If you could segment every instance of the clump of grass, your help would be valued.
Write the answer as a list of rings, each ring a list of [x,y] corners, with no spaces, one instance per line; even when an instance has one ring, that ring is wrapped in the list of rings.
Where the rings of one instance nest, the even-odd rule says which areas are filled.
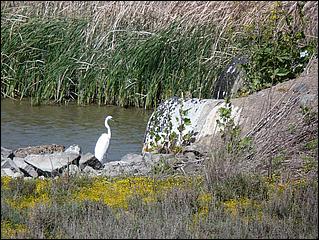
[[[175,23],[165,29],[152,34],[143,34],[130,30],[116,32],[112,34],[117,40],[116,49],[112,50],[112,44],[107,41],[95,42],[100,38],[106,39],[111,37],[102,33],[96,35],[94,40],[87,42],[86,33],[90,24],[84,20],[45,20],[32,18],[23,23],[17,24],[11,23],[7,18],[7,23],[2,29],[2,63],[4,67],[2,71],[3,95],[15,98],[31,97],[34,104],[38,104],[44,101],[52,101],[56,103],[62,103],[69,100],[76,100],[80,104],[96,103],[103,104],[111,104],[123,106],[152,107],[171,96],[180,94],[184,91],[191,91],[195,97],[204,97],[208,98],[211,94],[213,81],[231,53],[227,53],[228,45],[226,39],[221,39],[217,49],[210,48],[216,39],[217,27],[212,25],[191,27],[185,30]],[[207,61],[215,50],[221,53],[211,60]]]

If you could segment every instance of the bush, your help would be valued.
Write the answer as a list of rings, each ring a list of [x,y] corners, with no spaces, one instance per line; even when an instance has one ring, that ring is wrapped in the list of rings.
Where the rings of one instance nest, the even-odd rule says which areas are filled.
[[[317,45],[317,41],[309,41],[306,37],[304,32],[305,26],[305,19],[301,4],[303,3],[297,2],[297,11],[299,22],[293,21],[293,16],[284,10],[281,3],[277,2],[271,12],[269,17],[261,24],[256,23],[247,27],[244,31],[244,35],[242,43],[247,55],[250,56],[250,61],[242,66],[246,73],[245,85],[241,90],[241,94],[251,93],[287,80],[295,78],[302,72],[309,61],[316,52]]]

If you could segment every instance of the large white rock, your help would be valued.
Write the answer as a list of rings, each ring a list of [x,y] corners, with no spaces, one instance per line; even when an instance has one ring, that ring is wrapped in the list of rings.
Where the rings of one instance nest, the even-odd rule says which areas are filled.
[[[1,168],[1,177],[8,176],[13,177],[14,175],[14,171],[10,168]]]
[[[19,169],[17,165],[16,165],[12,159],[8,158],[7,158],[2,161],[1,162],[1,169],[4,168],[9,168],[15,172],[19,171]]]
[[[14,156],[13,161],[18,167],[21,171],[27,174],[27,176],[36,177],[38,177],[38,173],[37,172],[31,165],[27,164],[24,160],[24,158],[16,157],[15,158]]]
[[[1,160],[7,158],[11,158],[12,160],[13,156],[13,151],[9,149],[5,148],[1,146]]]
[[[8,176],[15,178],[19,177],[23,177],[24,176],[23,173],[22,173],[18,171],[16,171],[16,172],[9,168],[1,168],[1,177]]]
[[[56,170],[58,170],[65,167],[69,164],[77,164],[76,162],[80,159],[80,155],[74,153],[70,153],[60,152],[58,153],[50,154],[38,155],[34,155],[32,154],[25,157],[24,161],[29,164],[45,172],[52,172]]]
[[[217,124],[217,120],[221,121],[219,111],[220,107],[225,107],[225,100],[207,99],[199,99],[193,98],[186,101],[180,98],[174,97],[162,103],[155,111],[154,111],[149,120],[146,131],[143,148],[143,152],[156,152],[165,147],[170,147],[172,143],[176,146],[180,146],[188,141],[191,142],[197,142],[201,139],[208,136],[213,136],[221,130]],[[232,106],[231,118],[234,118],[235,125],[239,123],[239,119],[241,112],[241,108],[234,106]]]

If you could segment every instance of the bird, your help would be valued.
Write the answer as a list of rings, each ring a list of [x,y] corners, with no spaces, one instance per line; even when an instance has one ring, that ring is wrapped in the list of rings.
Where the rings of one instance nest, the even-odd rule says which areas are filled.
[[[108,120],[112,120],[112,116],[107,116],[105,119],[105,126],[109,132],[101,134],[95,146],[95,157],[102,163],[103,163],[102,161],[105,154],[108,149],[111,137],[111,130],[108,124]]]

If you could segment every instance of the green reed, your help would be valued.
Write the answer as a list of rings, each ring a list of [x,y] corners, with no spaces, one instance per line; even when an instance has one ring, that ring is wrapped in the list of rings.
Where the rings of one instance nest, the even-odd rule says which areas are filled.
[[[7,19],[1,29],[2,79],[2,96],[16,98],[31,97],[34,104],[45,102],[63,103],[74,99],[80,104],[96,103],[101,104],[113,104],[123,106],[133,106],[149,108],[153,107],[161,101],[175,95],[179,96],[186,91],[191,92],[194,97],[211,97],[213,83],[224,64],[233,55],[225,38],[221,39],[218,32],[218,27],[213,25],[203,25],[184,27],[177,22],[172,23],[168,27],[153,33],[133,30],[108,31],[104,28],[88,34],[91,26],[89,21],[81,19],[49,19],[31,18],[18,23],[18,18],[12,20]],[[218,40],[218,47],[213,47]]]

